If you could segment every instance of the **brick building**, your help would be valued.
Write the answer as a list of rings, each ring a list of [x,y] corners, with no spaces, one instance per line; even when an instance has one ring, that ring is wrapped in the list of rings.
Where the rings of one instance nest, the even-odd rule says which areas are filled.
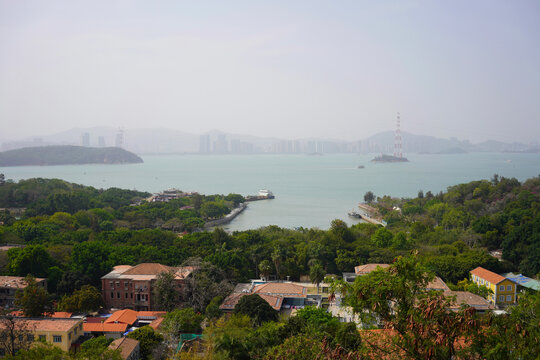
[[[153,284],[154,284],[158,275],[163,272],[168,272],[173,274],[176,287],[180,297],[183,293],[185,280],[194,270],[194,267],[171,267],[157,263],[143,263],[135,266],[123,265],[115,266],[112,271],[101,278],[102,282],[102,294],[107,308],[132,309],[138,311],[143,311],[154,310],[154,303],[152,299]]]

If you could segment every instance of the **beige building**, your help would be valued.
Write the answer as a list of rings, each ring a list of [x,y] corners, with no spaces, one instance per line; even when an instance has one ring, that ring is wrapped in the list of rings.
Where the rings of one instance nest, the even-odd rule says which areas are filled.
[[[122,359],[125,360],[140,360],[140,345],[138,340],[133,339],[125,337],[123,337],[113,341],[109,346],[109,349],[114,350],[118,350]]]
[[[83,334],[83,319],[39,318],[31,318],[13,317],[13,333],[15,336],[15,348],[18,349],[30,346],[33,342],[40,341],[49,343],[60,348],[65,351],[70,351],[73,345]],[[0,322],[0,331],[3,339],[0,345],[0,354],[11,352],[5,342],[5,336],[9,337],[9,325],[8,321],[4,320]]]

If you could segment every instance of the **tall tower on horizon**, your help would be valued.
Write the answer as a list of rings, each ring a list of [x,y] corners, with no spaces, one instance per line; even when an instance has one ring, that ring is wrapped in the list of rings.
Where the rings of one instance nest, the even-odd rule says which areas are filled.
[[[400,158],[402,158],[402,140],[400,128],[400,114],[398,111],[397,115],[396,128],[395,135],[394,152],[394,156]]]

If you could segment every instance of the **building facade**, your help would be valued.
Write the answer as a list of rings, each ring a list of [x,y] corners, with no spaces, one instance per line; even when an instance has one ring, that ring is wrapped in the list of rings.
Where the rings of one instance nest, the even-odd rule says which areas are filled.
[[[478,267],[470,271],[472,281],[479,286],[483,286],[491,289],[492,293],[489,295],[487,300],[496,305],[505,306],[512,304],[516,302],[516,283],[509,279],[481,267]]]
[[[143,263],[135,266],[123,265],[115,266],[111,272],[101,278],[102,282],[102,294],[107,308],[128,309],[132,309],[138,311],[145,311],[154,310],[155,302],[152,298],[153,288],[158,275],[163,272],[173,273],[175,286],[180,298],[183,296],[186,278],[194,271],[194,267],[171,267],[156,263]]]
[[[12,308],[14,305],[15,295],[18,290],[24,290],[28,285],[24,277],[8,276],[0,276],[0,306],[4,308]],[[47,288],[46,280],[41,278],[36,278],[36,283],[45,289]]]

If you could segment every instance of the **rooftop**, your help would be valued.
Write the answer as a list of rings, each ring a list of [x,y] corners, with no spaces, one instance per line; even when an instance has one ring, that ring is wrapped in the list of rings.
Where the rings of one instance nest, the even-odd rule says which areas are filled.
[[[66,332],[70,330],[77,325],[83,321],[80,319],[66,319],[44,318],[21,318],[17,317],[15,320],[22,323],[22,328],[29,331],[53,331]],[[4,324],[0,323],[0,327],[6,326]]]
[[[119,310],[115,312],[108,318],[105,321],[106,324],[115,323],[121,323],[130,325],[134,324],[137,320],[137,312],[133,310],[127,309],[123,309],[125,310]]]
[[[493,284],[497,284],[505,280],[508,280],[505,277],[490,271],[481,267],[478,267],[470,271],[470,273]]]
[[[377,267],[384,268],[386,268],[390,266],[389,264],[366,264],[364,265],[356,266],[355,269],[355,273],[358,275],[362,275],[367,274],[377,269]]]
[[[180,267],[173,267],[156,263],[142,263],[134,266],[126,265],[121,265],[115,266],[111,272],[102,277],[102,279],[123,279],[146,280],[154,280],[161,272],[169,272],[174,274],[176,279],[184,279],[190,275],[196,268],[192,266]]]
[[[271,282],[259,285],[258,285],[253,289],[253,293],[287,297],[307,297],[307,289],[303,286],[290,283],[276,282]]]
[[[253,295],[249,293],[233,293],[226,298],[220,306],[220,309],[225,310],[233,310],[241,298],[247,295]],[[283,302],[283,297],[279,296],[263,294],[257,294],[267,302],[274,309],[279,311]]]
[[[540,281],[533,279],[532,279],[521,274],[507,273],[502,275],[512,281],[513,281],[521,286],[532,289],[536,290],[540,290]]]
[[[110,332],[123,333],[128,329],[128,324],[120,323],[88,323],[88,322],[83,324],[83,331],[88,333],[93,332]]]
[[[19,289],[26,288],[27,284],[27,283],[24,277],[8,276],[0,276],[0,288],[10,288]],[[39,283],[45,281],[45,279],[41,278],[35,278],[36,282]]]
[[[108,348],[112,350],[120,350],[121,358],[123,359],[127,359],[136,348],[139,344],[139,341],[137,340],[125,337],[123,337],[113,341],[109,346]]]
[[[456,296],[456,302],[450,309],[458,309],[462,305],[467,305],[475,308],[478,310],[485,310],[493,308],[492,304],[485,299],[475,294],[465,291],[445,291],[444,295],[448,297],[452,296]]]
[[[426,289],[429,290],[436,290],[449,291],[450,289],[446,284],[440,277],[436,276],[431,282],[427,284]]]

